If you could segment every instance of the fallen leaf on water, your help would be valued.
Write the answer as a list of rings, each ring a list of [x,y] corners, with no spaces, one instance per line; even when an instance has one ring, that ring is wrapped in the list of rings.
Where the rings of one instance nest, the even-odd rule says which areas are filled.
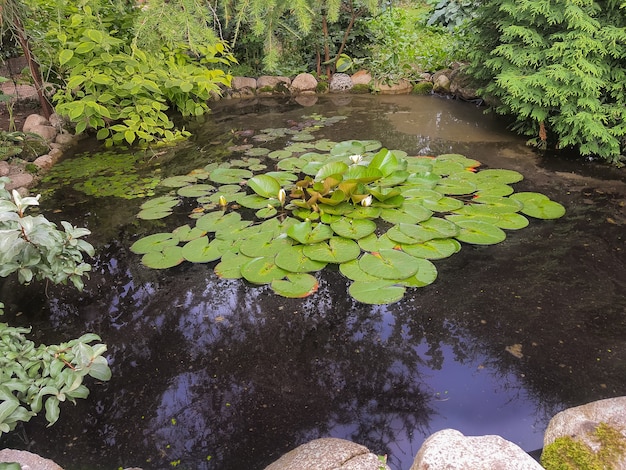
[[[507,346],[506,345],[505,350],[517,358],[522,358],[523,356],[522,349],[522,345],[520,344],[512,344],[514,345]]]

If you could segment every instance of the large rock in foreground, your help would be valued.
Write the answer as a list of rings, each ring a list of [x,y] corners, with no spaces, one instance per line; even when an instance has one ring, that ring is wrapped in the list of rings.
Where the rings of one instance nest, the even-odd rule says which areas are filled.
[[[626,397],[618,397],[593,402],[576,407],[567,409],[557,414],[552,418],[544,435],[544,451],[542,455],[542,461],[547,468],[556,468],[562,462],[575,462],[574,466],[558,468],[609,468],[613,470],[626,470]]]
[[[276,461],[268,466],[265,470],[385,470],[389,470],[388,466],[380,461],[376,455],[372,453],[364,446],[346,440],[335,438],[321,438],[309,442],[298,447],[284,455]]]
[[[523,450],[513,443],[495,435],[479,436],[464,436],[461,432],[451,429],[447,429],[435,433],[426,440],[418,453],[410,470],[542,470],[541,466]]]

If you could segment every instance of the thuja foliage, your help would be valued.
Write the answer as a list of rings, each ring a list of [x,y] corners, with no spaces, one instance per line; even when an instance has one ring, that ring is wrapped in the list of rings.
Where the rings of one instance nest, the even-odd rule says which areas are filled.
[[[173,141],[188,135],[183,129],[176,129],[168,114],[170,110],[178,111],[184,116],[201,115],[209,110],[207,102],[213,94],[220,94],[220,86],[230,84],[230,76],[219,68],[235,60],[228,52],[225,43],[217,39],[208,19],[212,17],[210,10],[195,1],[168,3],[156,0],[143,3],[144,7],[124,10],[119,2],[95,2],[59,5],[56,16],[42,8],[35,10],[48,20],[44,41],[35,43],[39,46],[38,52],[49,57],[51,70],[57,73],[62,86],[54,97],[57,112],[70,118],[75,123],[78,134],[90,128],[97,131],[97,137],[106,141],[106,145],[121,144],[150,144],[161,141]],[[31,21],[33,29],[42,28],[39,21]],[[181,26],[173,28],[173,22]]]
[[[89,391],[83,382],[87,375],[99,380],[108,380],[111,374],[107,361],[102,355],[106,350],[105,344],[90,344],[101,340],[96,334],[88,334],[58,345],[36,345],[24,336],[30,332],[29,328],[13,327],[0,321],[0,435],[13,430],[18,423],[28,421],[43,409],[50,426],[57,421],[60,411],[60,403],[87,397]],[[66,222],[62,222],[64,230],[60,230],[42,215],[33,217],[25,213],[29,206],[37,206],[39,197],[22,197],[14,190],[11,195],[4,187],[8,178],[0,178],[0,278],[16,272],[20,283],[24,284],[36,280],[45,280],[57,283],[63,283],[69,280],[80,290],[84,286],[81,278],[91,267],[83,261],[83,254],[93,255],[93,247],[81,238],[91,232],[83,228],[77,228]],[[4,305],[0,301],[0,316]]]
[[[616,163],[622,159],[626,146],[626,29],[626,3],[622,1],[566,0],[532,0],[521,2],[510,0],[496,0],[483,3],[474,22],[474,35],[469,72],[485,83],[483,93],[495,100],[498,113],[516,116],[518,131],[532,137],[530,143],[543,147],[576,148],[583,155],[594,155]]]

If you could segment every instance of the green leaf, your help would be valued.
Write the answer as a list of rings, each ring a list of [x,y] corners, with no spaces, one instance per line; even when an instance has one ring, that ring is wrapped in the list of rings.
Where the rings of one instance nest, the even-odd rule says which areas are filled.
[[[378,252],[370,253],[366,253],[359,259],[359,265],[363,271],[374,276],[385,279],[395,279],[393,280],[405,279],[416,274],[418,267],[414,257],[401,251],[395,250],[381,250]]]
[[[373,233],[376,229],[376,223],[370,220],[362,219],[356,219],[342,218],[337,221],[330,224],[331,229],[339,236],[352,239],[360,239]]]
[[[280,184],[276,179],[271,176],[265,175],[258,175],[251,178],[247,181],[247,185],[257,194],[265,198],[277,198],[281,188]]]
[[[487,245],[500,243],[506,239],[506,234],[503,230],[492,224],[486,222],[469,220],[470,221],[459,221],[455,223],[461,228],[459,235],[455,238],[460,241],[472,244]]]
[[[179,241],[172,233],[157,233],[142,238],[136,241],[131,245],[130,249],[133,253],[140,254],[144,254],[152,252],[160,252],[167,247],[178,245]]]
[[[209,242],[207,235],[187,242],[182,248],[182,256],[188,261],[195,263],[207,263],[221,258],[222,254],[223,246],[218,243]]]
[[[74,55],[74,50],[64,49],[59,53],[59,65],[63,65],[69,61],[70,60],[71,60]]]
[[[527,192],[521,192],[510,195],[510,198],[520,202],[523,204],[522,213],[531,217],[542,219],[554,219],[562,217],[566,211],[563,205],[551,200],[546,196],[539,193]]]
[[[304,245],[295,245],[282,250],[276,255],[275,260],[276,265],[287,271],[295,273],[302,273],[318,271],[322,269],[326,266],[326,263],[313,260],[304,254]]]
[[[145,254],[142,258],[142,264],[153,269],[166,269],[177,265],[183,262],[185,258],[182,254],[182,248],[178,246],[166,246],[162,252],[155,251],[151,251]]]
[[[287,280],[275,280],[271,282],[271,287],[274,292],[284,297],[291,298],[304,298],[316,292],[318,288],[319,284],[316,278],[310,274],[302,273],[292,273],[287,275]]]
[[[302,244],[314,244],[328,239],[332,237],[334,233],[330,227],[324,224],[316,224],[315,226],[309,221],[305,221],[290,226],[287,230],[287,235]]]
[[[396,284],[395,281],[377,280],[379,281],[356,281],[350,285],[349,290],[350,295],[356,300],[362,303],[378,305],[390,304],[398,301],[402,299],[405,293],[405,288]]]
[[[284,278],[286,276],[287,272],[276,265],[273,258],[257,257],[248,262],[241,267],[241,273],[243,277],[250,282],[256,284],[268,284],[275,280]]]
[[[357,258],[361,253],[361,249],[354,240],[336,237],[332,237],[327,242],[323,242],[307,245],[303,249],[303,254],[313,260],[328,263],[340,264]]]
[[[240,251],[245,255],[251,257],[271,257],[284,250],[292,245],[292,240],[284,234],[277,236],[271,231],[262,231],[244,240],[240,246]]]

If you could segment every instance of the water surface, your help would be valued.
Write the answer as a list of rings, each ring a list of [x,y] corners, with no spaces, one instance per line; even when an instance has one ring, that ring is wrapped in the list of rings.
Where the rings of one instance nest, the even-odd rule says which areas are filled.
[[[319,293],[304,300],[286,299],[241,280],[219,280],[208,265],[185,264],[161,272],[143,267],[128,246],[144,234],[170,230],[185,220],[148,222],[134,219],[141,201],[90,197],[66,187],[43,202],[48,217],[88,227],[97,250],[93,273],[82,294],[62,286],[35,286],[18,290],[11,279],[3,283],[1,293],[11,324],[35,325],[37,339],[50,344],[94,330],[108,345],[113,377],[109,383],[90,382],[91,396],[74,406],[64,405],[59,422],[49,429],[41,416],[1,440],[1,445],[31,450],[54,460],[68,470],[137,466],[146,469],[261,469],[295,446],[320,437],[341,437],[363,444],[378,454],[387,454],[393,470],[408,469],[426,436],[441,429],[455,428],[467,435],[498,434],[530,451],[542,447],[542,435],[551,416],[564,408],[626,393],[626,277],[624,236],[626,179],[622,170],[553,157],[544,159],[528,150],[521,139],[509,133],[501,119],[489,116],[471,104],[435,97],[395,96],[331,96],[293,103],[289,99],[222,102],[202,121],[187,123],[195,138],[155,157],[147,165],[164,175],[183,174],[216,159],[237,157],[225,148],[246,141],[237,131],[293,125],[314,114],[350,117],[314,133],[333,140],[378,139],[387,147],[418,155],[461,153],[490,167],[516,169],[526,177],[515,189],[542,192],[567,207],[566,217],[552,221],[533,220],[528,228],[508,234],[507,240],[495,246],[464,246],[460,253],[435,263],[440,275],[429,287],[410,290],[401,302],[384,307],[356,303],[347,293],[348,281],[331,268],[321,276]]]

